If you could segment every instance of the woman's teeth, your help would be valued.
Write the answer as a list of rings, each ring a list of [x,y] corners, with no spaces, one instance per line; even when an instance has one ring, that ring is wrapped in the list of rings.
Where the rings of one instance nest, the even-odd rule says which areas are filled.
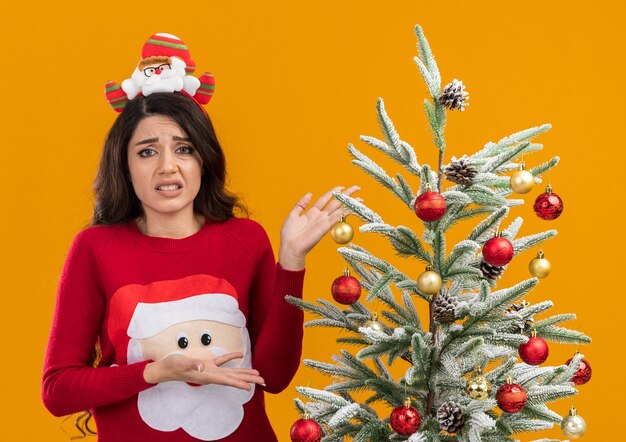
[[[176,190],[180,188],[180,186],[175,184],[171,185],[158,186],[158,190]]]

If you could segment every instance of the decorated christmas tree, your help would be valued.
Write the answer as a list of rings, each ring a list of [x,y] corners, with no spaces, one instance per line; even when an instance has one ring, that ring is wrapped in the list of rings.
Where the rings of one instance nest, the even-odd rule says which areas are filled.
[[[543,147],[533,139],[551,128],[548,124],[522,131],[486,145],[476,153],[446,160],[445,126],[447,112],[464,110],[469,100],[462,81],[454,80],[442,89],[440,73],[422,29],[416,25],[418,56],[414,59],[431,96],[423,101],[439,159],[436,168],[420,162],[414,149],[400,137],[379,98],[377,108],[383,139],[363,135],[360,140],[400,164],[409,173],[392,176],[353,145],[348,145],[353,163],[381,184],[417,216],[412,226],[392,225],[393,212],[384,217],[354,198],[338,193],[334,195],[364,221],[359,231],[386,236],[399,258],[411,259],[416,272],[412,276],[353,242],[349,226],[342,220],[336,227],[334,240],[348,245],[337,249],[351,268],[331,284],[334,302],[324,299],[311,303],[287,296],[288,301],[319,317],[305,325],[339,328],[344,332],[337,342],[356,351],[344,349],[332,357],[333,363],[304,360],[304,364],[332,377],[334,382],[322,389],[299,387],[298,392],[309,400],[294,399],[297,407],[304,415],[291,429],[291,439],[298,442],[352,440],[357,441],[407,440],[413,442],[456,441],[513,441],[518,433],[548,429],[559,423],[567,437],[575,440],[585,433],[585,421],[573,410],[564,418],[548,408],[547,403],[576,394],[575,386],[588,382],[592,370],[579,352],[561,366],[544,366],[549,350],[546,341],[569,344],[590,343],[590,337],[558,325],[576,317],[572,314],[545,315],[553,305],[550,300],[531,304],[523,299],[551,270],[550,264],[538,246],[558,233],[554,230],[518,237],[523,218],[508,219],[516,210],[523,214],[523,200],[509,196],[530,192],[559,161],[558,157],[526,169],[521,158]],[[509,262],[527,249],[538,251],[528,268],[533,277],[509,287],[498,287],[498,282]],[[560,216],[564,204],[548,183],[547,189],[536,197],[533,215],[549,221]],[[470,223],[465,239],[451,247],[446,245],[446,236],[454,226],[460,230]],[[389,368],[401,366],[405,375],[395,380]],[[428,318],[418,315],[418,303],[426,303]],[[374,409],[374,403],[385,405],[385,415]],[[367,398],[358,402],[356,394]]]

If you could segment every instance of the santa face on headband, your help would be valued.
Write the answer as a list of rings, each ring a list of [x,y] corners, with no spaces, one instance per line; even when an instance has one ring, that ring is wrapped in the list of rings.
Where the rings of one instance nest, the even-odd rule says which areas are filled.
[[[140,92],[144,97],[156,92],[177,92],[182,90],[193,96],[200,86],[200,81],[195,77],[186,75],[185,69],[186,65],[184,61],[178,57],[156,56],[152,56],[141,60],[139,64],[134,71],[130,79],[124,80],[121,86],[123,90],[127,95],[129,99],[134,99]]]
[[[205,275],[193,275],[179,280],[158,281],[147,285],[131,285],[120,288],[113,296],[107,321],[109,333],[116,348],[126,356],[117,355],[117,362],[130,364],[149,359],[156,361],[175,355],[207,360],[232,352],[240,352],[245,356],[241,359],[230,360],[220,367],[251,368],[250,338],[246,326],[246,318],[239,309],[235,289],[224,280]],[[235,431],[243,420],[244,410],[243,405],[250,400],[255,391],[254,384],[250,384],[251,391],[217,384],[199,385],[178,381],[170,381],[157,384],[139,393],[137,403],[139,415],[148,426],[158,431],[171,432],[180,428],[197,439],[207,441],[222,439]]]
[[[156,92],[176,92],[183,91],[193,98],[198,104],[206,104],[211,100],[215,87],[215,80],[211,72],[204,72],[199,78],[192,75],[196,68],[196,63],[191,57],[188,47],[183,41],[174,35],[165,33],[155,33],[144,44],[141,51],[141,60],[130,78],[124,81],[121,86],[114,81],[107,81],[105,85],[105,97],[116,112],[122,112],[128,101],[133,99],[140,94],[147,96]]]

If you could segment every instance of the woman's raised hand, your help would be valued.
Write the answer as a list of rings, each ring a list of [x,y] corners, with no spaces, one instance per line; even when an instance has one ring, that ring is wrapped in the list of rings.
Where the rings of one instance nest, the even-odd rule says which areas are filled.
[[[339,201],[333,197],[332,192],[340,191],[345,188],[340,186],[332,189],[322,196],[309,208],[313,194],[308,193],[299,200],[286,219],[281,230],[281,242],[279,252],[279,262],[284,269],[291,270],[300,270],[304,268],[306,254],[327,234],[334,224],[338,222],[340,216],[347,216],[353,212],[347,208]],[[361,189],[357,186],[352,186],[342,192],[348,196]],[[362,201],[361,197],[355,199]]]
[[[146,382],[154,384],[174,380],[203,385],[208,384],[215,384],[226,385],[250,391],[250,383],[264,385],[265,381],[259,376],[259,372],[253,369],[222,367],[228,361],[235,359],[243,358],[243,352],[233,352],[210,359],[205,360],[197,359],[175,354],[168,356],[161,360],[147,364],[144,370],[144,378]]]

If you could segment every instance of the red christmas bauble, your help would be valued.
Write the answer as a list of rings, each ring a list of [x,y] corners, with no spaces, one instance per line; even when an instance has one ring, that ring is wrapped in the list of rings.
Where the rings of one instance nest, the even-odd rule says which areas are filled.
[[[543,220],[553,220],[559,217],[563,210],[563,201],[557,194],[553,193],[550,187],[548,187],[545,193],[540,194],[536,199],[533,207],[536,215]]]
[[[500,236],[497,236],[490,239],[484,244],[482,252],[485,262],[493,266],[503,266],[507,264],[513,259],[514,249],[510,241],[505,238]]]
[[[591,379],[592,373],[592,369],[590,365],[587,360],[581,358],[581,361],[579,362],[577,370],[571,380],[573,382],[577,385],[582,385],[586,383]],[[566,363],[568,366],[572,359],[569,359]]]
[[[527,400],[527,395],[523,387],[513,383],[506,383],[499,388],[496,394],[496,399],[499,407],[504,411],[508,413],[516,413],[522,410],[526,404]]]
[[[405,404],[394,409],[390,416],[390,425],[395,432],[404,435],[411,435],[417,431],[421,423],[421,416],[418,410],[411,406]]]
[[[530,365],[539,365],[546,361],[549,354],[549,349],[547,343],[540,337],[533,336],[529,338],[528,342],[519,346],[518,351],[523,362]]]
[[[355,303],[359,298],[361,294],[361,286],[359,282],[356,278],[349,276],[349,272],[346,271],[343,275],[336,278],[333,282],[331,288],[331,293],[335,301],[341,304],[348,305]]]
[[[426,191],[416,198],[414,209],[416,214],[422,221],[429,222],[433,222],[442,218],[446,210],[446,203],[444,198],[440,193],[431,191]]]
[[[322,431],[320,425],[315,420],[303,418],[296,421],[292,426],[290,432],[291,442],[320,442],[322,435]]]

